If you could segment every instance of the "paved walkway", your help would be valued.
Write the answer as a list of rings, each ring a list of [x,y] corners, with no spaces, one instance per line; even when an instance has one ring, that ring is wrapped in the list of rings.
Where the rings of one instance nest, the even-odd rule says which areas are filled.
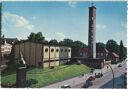
[[[102,71],[103,74],[109,71],[111,71],[109,67],[107,67],[109,68],[105,67],[102,69],[97,69],[92,73],[94,74],[85,74],[82,76],[74,77],[74,78],[63,81],[56,83],[52,84],[48,86],[42,87],[45,88],[59,88],[63,85],[71,85],[69,86],[73,87],[80,84],[84,83],[86,80],[87,79],[91,76],[94,76],[96,72],[97,73],[101,73]],[[111,65],[113,69],[117,67],[117,65]]]

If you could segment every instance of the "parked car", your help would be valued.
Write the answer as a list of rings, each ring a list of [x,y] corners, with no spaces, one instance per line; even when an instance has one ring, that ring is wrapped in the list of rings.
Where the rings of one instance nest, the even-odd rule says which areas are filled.
[[[117,64],[117,62],[115,61],[111,61],[111,64]]]
[[[103,74],[101,73],[97,73],[99,74],[95,74],[95,78],[99,78],[103,76]]]
[[[87,79],[91,81],[95,80],[95,77],[94,76],[91,76]]]
[[[90,72],[93,73],[94,71],[93,67]]]
[[[93,85],[92,81],[88,80],[86,80],[86,82],[83,86],[82,88],[87,88]]]
[[[121,63],[120,65],[119,63],[118,67],[122,67]]]
[[[61,86],[61,88],[71,88],[71,86],[69,85],[65,85]]]

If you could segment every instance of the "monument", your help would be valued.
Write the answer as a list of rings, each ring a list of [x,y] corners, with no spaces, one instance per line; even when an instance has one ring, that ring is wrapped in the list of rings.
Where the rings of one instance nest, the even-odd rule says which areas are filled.
[[[17,71],[16,80],[16,84],[17,88],[23,88],[27,87],[26,74],[26,64],[24,59],[22,53],[20,53],[20,58],[18,62]]]

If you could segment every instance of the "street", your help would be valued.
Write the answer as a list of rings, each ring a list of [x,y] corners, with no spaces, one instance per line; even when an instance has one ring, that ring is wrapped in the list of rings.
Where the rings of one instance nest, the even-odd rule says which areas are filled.
[[[103,77],[97,79],[93,81],[93,86],[89,87],[90,88],[113,88],[113,76],[111,71],[107,71],[109,72],[104,73]],[[114,88],[123,88],[123,82],[122,75],[126,70],[125,71],[126,65],[127,64],[123,64],[122,67],[116,67],[112,70],[114,70],[114,77],[115,75],[114,80]],[[83,86],[82,82],[81,84],[74,86],[76,88],[81,88]]]
[[[63,85],[69,85],[73,88],[81,88],[85,82],[88,78],[89,76],[93,76],[94,74],[94,73],[98,73],[102,72],[103,73],[103,77],[99,78],[96,78],[93,82],[93,86],[89,87],[90,88],[112,88],[113,85],[112,80],[113,76],[112,78],[112,73],[109,67],[108,70],[106,67],[102,69],[97,69],[95,70],[93,74],[86,74],[82,76],[74,77],[74,78],[63,81],[56,83],[43,87],[44,88],[59,88]],[[126,70],[125,71],[126,66],[126,62],[125,65],[123,62],[122,67],[117,67],[118,65],[119,64],[115,65],[111,65],[114,71],[114,77],[115,75],[114,81],[115,79],[114,87],[117,88],[121,88],[123,87],[122,83],[123,85],[123,81],[121,76]]]

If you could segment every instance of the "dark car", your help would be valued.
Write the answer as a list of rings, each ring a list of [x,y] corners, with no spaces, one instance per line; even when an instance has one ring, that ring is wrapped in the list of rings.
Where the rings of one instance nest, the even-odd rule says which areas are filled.
[[[86,80],[86,83],[84,84],[82,88],[87,88],[93,85],[93,84],[90,80]]]
[[[97,73],[99,74],[95,74],[95,78],[99,78],[103,76],[103,74],[101,73]]]
[[[111,61],[111,64],[117,64],[117,62],[115,61]]]
[[[91,81],[95,80],[95,77],[94,76],[91,76],[87,79]]]
[[[90,72],[93,73],[94,71],[93,67]]]
[[[61,88],[71,88],[71,86],[69,85],[65,85],[61,86]]]
[[[120,65],[119,63],[118,67],[122,67],[121,63]]]

